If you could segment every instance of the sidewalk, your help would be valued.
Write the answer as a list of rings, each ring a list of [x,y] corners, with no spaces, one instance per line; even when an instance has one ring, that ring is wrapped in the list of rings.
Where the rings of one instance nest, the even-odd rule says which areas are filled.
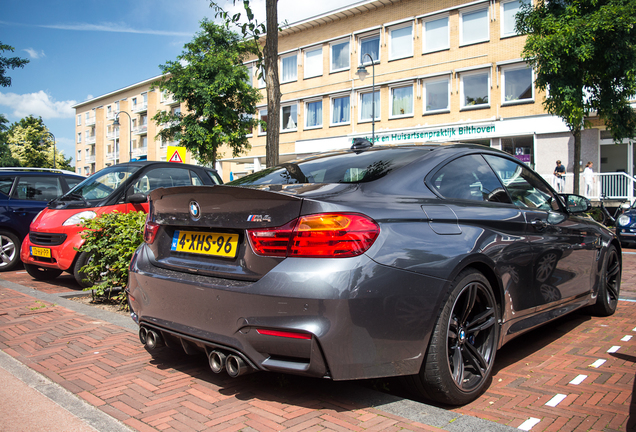
[[[575,314],[511,342],[498,353],[493,381],[486,393],[475,402],[459,409],[449,410],[371,390],[355,382],[336,382],[284,375],[260,373],[232,379],[225,374],[213,375],[204,356],[191,356],[167,350],[152,356],[138,342],[135,325],[129,318],[66,300],[55,293],[76,291],[70,287],[27,287],[28,279],[14,283],[23,276],[0,275],[0,367],[0,386],[20,397],[0,395],[1,399],[18,401],[11,408],[1,407],[2,430],[52,430],[36,422],[44,418],[48,424],[68,424],[62,430],[95,430],[182,431],[285,430],[289,431],[344,430],[480,431],[502,431],[520,427],[534,431],[564,430],[625,431],[632,427],[636,418],[636,408],[632,401],[636,356],[636,345],[631,337],[636,333],[636,254],[624,254],[623,288],[618,313],[607,319]],[[34,417],[32,408],[41,405],[52,410]],[[29,380],[20,376],[34,374]]]

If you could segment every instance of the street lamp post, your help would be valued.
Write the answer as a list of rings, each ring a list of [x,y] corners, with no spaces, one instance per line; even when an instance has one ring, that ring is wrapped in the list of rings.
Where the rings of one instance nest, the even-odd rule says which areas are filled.
[[[53,168],[56,169],[56,139],[53,133],[49,131],[45,131],[44,133],[45,135],[49,135],[52,137],[53,141],[54,148],[53,157]]]
[[[372,57],[369,53],[364,53],[362,59],[362,63],[358,68],[356,74],[362,82],[368,75],[368,73],[364,64],[365,57],[368,57],[370,59],[372,66],[372,145],[375,144],[375,88],[375,63]]]
[[[130,114],[125,111],[119,111],[115,116],[112,126],[116,126],[119,127],[120,125],[118,118],[121,113],[126,114],[129,118],[129,161],[133,160],[132,159],[132,119],[130,115]]]

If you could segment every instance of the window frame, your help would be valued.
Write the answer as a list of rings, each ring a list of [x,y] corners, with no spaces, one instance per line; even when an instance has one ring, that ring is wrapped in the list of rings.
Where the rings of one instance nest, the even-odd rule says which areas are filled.
[[[428,54],[448,50],[450,49],[450,14],[442,14],[426,18],[421,20],[422,26],[422,54]],[[427,42],[426,33],[426,23],[442,20],[444,19],[446,20],[447,40],[447,46],[430,50],[426,50],[426,40]]]
[[[490,41],[490,10],[489,6],[484,7],[482,4],[478,6],[464,9],[460,10],[459,23],[459,45],[460,47],[473,45]],[[486,37],[485,39],[477,39],[469,41],[465,41],[464,28],[464,16],[467,15],[482,12],[484,11],[486,12],[486,17],[485,19],[487,28]]]
[[[253,82],[253,76],[254,66],[251,62],[250,64],[244,66],[247,68],[248,79],[247,83],[252,87],[254,87]]]
[[[329,46],[330,64],[330,73],[335,73],[350,70],[351,66],[351,42],[349,38],[345,39],[340,39],[336,41],[331,42]],[[347,66],[338,69],[334,69],[333,58],[333,50],[334,46],[340,45],[344,44],[348,44]]]
[[[324,57],[322,52],[323,48],[321,44],[320,46],[310,48],[303,50],[303,58],[304,62],[303,73],[303,79],[308,79],[318,77],[323,75],[324,71]],[[307,61],[307,54],[320,50],[320,57],[321,59],[320,64],[320,68],[319,73],[315,74],[308,74]]]
[[[258,118],[259,122],[258,127],[258,136],[262,136],[267,134],[266,127],[264,130],[260,121],[264,121],[267,122],[267,119],[268,111],[266,107],[264,108],[259,108],[258,111]],[[265,112],[265,120],[263,120],[263,116],[262,113]]]
[[[366,33],[363,35],[358,36],[358,66],[368,66],[374,64],[379,64],[381,61],[381,35],[379,31],[370,33]],[[366,60],[365,61],[366,55],[363,59],[362,44],[364,40],[377,38],[378,48],[378,58],[373,60],[373,62]]]
[[[387,29],[388,35],[388,60],[391,61],[414,57],[413,56],[414,54],[414,39],[413,41],[414,33],[414,28],[413,23],[414,22],[410,21],[406,24],[399,24],[392,26]],[[410,53],[406,55],[398,56],[394,56],[392,51],[393,47],[393,32],[411,27],[410,38]]]
[[[492,100],[491,95],[491,68],[484,68],[471,71],[461,72],[460,75],[460,111],[485,108],[489,108]],[[464,78],[483,74],[487,74],[487,81],[486,85],[488,102],[486,103],[471,105],[465,105],[465,101]]]
[[[451,96],[451,74],[446,74],[433,77],[422,80],[422,93],[423,115],[428,115],[442,113],[446,113],[450,112]],[[443,82],[445,79],[447,86],[447,107],[442,109],[427,110],[427,100],[428,93],[426,87],[427,83],[433,84]]]
[[[295,50],[295,52],[288,54],[280,56],[280,76],[281,78],[280,83],[282,84],[296,82],[298,79],[298,54]],[[295,58],[295,73],[293,78],[284,80],[284,61],[291,58]]]
[[[81,114],[78,114],[77,117],[77,121],[76,126],[81,126],[81,116],[82,118]]]
[[[501,80],[501,105],[506,106],[522,104],[535,102],[535,84],[534,82],[535,78],[534,69],[530,66],[525,63],[519,63],[511,65],[500,66]],[[531,98],[529,98],[506,101],[506,80],[505,76],[507,72],[522,70],[530,69]]]
[[[324,106],[322,97],[317,99],[310,99],[304,101],[304,130],[312,130],[319,129],[323,128],[324,124],[324,111],[323,106]],[[308,125],[309,116],[306,114],[309,112],[308,108],[309,104],[320,103],[321,109],[320,124],[311,126]]]
[[[342,126],[351,124],[351,95],[349,94],[344,95],[340,94],[341,95],[334,95],[330,96],[330,126]],[[349,112],[348,117],[349,117],[348,121],[344,122],[336,122],[338,123],[333,122],[334,104],[335,99],[343,99],[348,97],[349,101]]]
[[[281,133],[285,133],[294,132],[298,130],[298,105],[297,101],[292,103],[285,103],[281,104],[280,125],[280,131]],[[284,109],[286,108],[290,108],[291,110],[292,106],[296,108],[296,115],[295,128],[286,129],[284,126]]]
[[[369,123],[373,121],[373,120],[377,121],[381,121],[381,92],[379,88],[375,91],[378,95],[378,100],[375,107],[380,109],[374,109],[375,119],[370,118],[366,119],[362,119],[362,99],[364,95],[373,94],[372,88],[365,91],[358,91],[358,123]]]
[[[397,119],[413,117],[414,115],[415,100],[414,83],[407,84],[402,84],[391,86],[389,89],[390,96],[389,105],[389,119]],[[393,114],[394,92],[396,89],[400,89],[409,88],[410,86],[411,92],[411,109],[410,113],[407,113],[396,115]]]
[[[508,3],[517,2],[521,4],[529,2],[532,6],[532,0],[501,0],[500,7],[500,11],[499,11],[501,19],[500,30],[500,38],[506,38],[511,37],[520,36],[521,34],[515,32],[514,30],[510,33],[504,33],[505,28],[505,24],[504,5]]]

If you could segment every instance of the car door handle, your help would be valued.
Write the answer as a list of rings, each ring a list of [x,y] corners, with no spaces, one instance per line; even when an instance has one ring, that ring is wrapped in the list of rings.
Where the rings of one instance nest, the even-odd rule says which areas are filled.
[[[540,219],[536,219],[531,221],[531,225],[535,226],[537,230],[542,230],[546,228],[548,224],[544,221]]]

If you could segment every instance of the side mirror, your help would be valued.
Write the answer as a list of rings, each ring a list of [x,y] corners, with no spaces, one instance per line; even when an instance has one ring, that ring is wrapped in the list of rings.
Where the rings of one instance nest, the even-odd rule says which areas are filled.
[[[571,213],[580,213],[589,211],[592,208],[591,201],[585,197],[579,195],[569,194],[562,194],[561,196],[566,204],[567,210]]]
[[[131,203],[135,204],[139,204],[147,202],[148,198],[147,194],[141,193],[135,193],[133,194],[128,196],[128,201]]]

